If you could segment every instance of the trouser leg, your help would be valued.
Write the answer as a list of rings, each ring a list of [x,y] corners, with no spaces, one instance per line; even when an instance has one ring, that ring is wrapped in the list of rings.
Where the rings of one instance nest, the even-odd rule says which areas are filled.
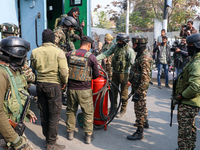
[[[93,126],[94,112],[93,103],[92,94],[92,90],[90,89],[86,90],[77,90],[78,97],[79,103],[81,107],[81,109],[83,113],[83,117],[84,121],[83,122],[83,126],[84,132],[88,133],[92,133],[93,131]]]
[[[43,83],[37,83],[36,90],[37,90],[38,102],[38,108],[40,109],[40,113],[41,123],[43,135],[47,138],[48,136],[48,121],[49,115],[48,104],[45,94],[44,96],[43,87]]]
[[[58,131],[58,123],[60,118],[60,114],[62,109],[62,91],[61,86],[57,84],[58,85],[54,85],[45,87],[47,92],[46,92],[48,96],[48,100],[49,116],[49,126],[48,135],[48,139],[47,143],[49,144],[53,144],[56,143],[56,139]],[[50,95],[49,92],[47,90],[51,91],[50,92]]]
[[[162,64],[160,63],[158,63],[157,66],[158,71],[157,78],[158,85],[161,85],[160,78],[161,78],[162,68]]]
[[[128,98],[128,88],[127,84],[128,80],[128,73],[122,73],[124,74],[120,74],[121,86],[121,95],[123,100],[124,100]],[[122,101],[121,111],[123,111],[124,110],[125,112],[127,107],[128,101],[124,102],[125,101]]]
[[[165,79],[165,85],[168,85],[168,64],[164,64],[163,67],[164,67]]]
[[[67,94],[67,105],[66,112],[67,118],[66,122],[67,130],[68,130],[72,131],[75,130],[76,120],[76,114],[78,107],[78,101],[75,99],[77,99],[76,94],[76,90],[68,89]]]
[[[118,91],[116,87],[114,86],[113,85],[114,93],[114,106],[116,109],[118,105],[117,101],[118,95]],[[119,81],[118,74],[113,72],[112,81],[119,89]]]
[[[198,113],[199,112],[199,108],[190,106],[188,105],[180,104],[178,107],[178,112],[177,116],[178,124],[178,142],[179,150],[189,150],[193,147],[190,146],[195,146],[196,138],[196,131],[194,129],[194,121],[195,117]]]
[[[146,98],[147,90],[143,91],[140,91],[142,92],[138,94],[140,94],[140,98],[139,101],[134,103],[134,107],[136,116],[136,123],[138,127],[142,127],[143,129],[144,125],[145,120],[146,122],[145,117],[146,102]]]

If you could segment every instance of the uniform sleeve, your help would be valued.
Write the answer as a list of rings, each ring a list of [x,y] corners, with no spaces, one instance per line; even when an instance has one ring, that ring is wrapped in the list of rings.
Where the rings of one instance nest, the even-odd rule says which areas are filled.
[[[54,31],[55,37],[55,46],[56,44],[59,48],[61,43],[62,44],[65,45],[66,39],[65,40],[65,35],[63,35],[63,33],[61,29],[57,30],[55,33]]]
[[[7,142],[11,142],[15,140],[18,136],[18,135],[14,130],[10,124],[6,115],[5,114],[4,110],[3,109],[4,98],[7,92],[9,84],[9,81],[7,75],[4,71],[0,69],[0,84],[1,82],[0,87],[0,93],[1,91],[0,98],[0,132],[4,138]]]
[[[141,68],[141,81],[139,86],[137,90],[136,91],[137,93],[141,93],[140,92],[145,90],[148,89],[149,85],[150,78],[151,68],[151,64],[148,60],[148,58],[144,58],[140,64]]]
[[[134,64],[135,56],[134,50],[132,49],[133,48],[129,49],[129,56],[130,64],[133,65]]]
[[[32,60],[31,63],[31,67],[34,69],[32,70],[36,70],[36,62],[35,64],[36,61],[34,55],[32,50],[32,52],[30,58]]]
[[[106,51],[96,57],[97,58],[97,62],[98,61],[102,60],[108,57],[113,54],[116,47],[116,44],[115,44],[112,46]]]
[[[95,79],[100,76],[99,75],[98,63],[96,58],[93,54],[90,56],[92,71],[92,75],[93,79]]]
[[[35,81],[35,75],[32,71],[32,70],[28,64],[28,62],[26,61],[24,66],[22,68],[23,73],[24,73],[27,78],[27,82],[32,83],[36,82]]]
[[[199,67],[200,61],[196,61],[198,62],[194,62],[193,65],[191,65],[189,72],[190,72],[189,75],[190,75],[189,82],[190,83],[188,87],[182,92],[183,97],[188,99],[192,98],[198,93],[200,93],[200,71]]]
[[[67,60],[65,54],[61,49],[60,52],[58,56],[58,67],[60,75],[61,81],[64,85],[65,84],[68,82],[68,75],[69,71],[68,73],[68,67]]]

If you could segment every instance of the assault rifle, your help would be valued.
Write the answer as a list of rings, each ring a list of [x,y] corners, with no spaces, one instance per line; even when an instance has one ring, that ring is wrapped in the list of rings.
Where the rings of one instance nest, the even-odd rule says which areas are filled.
[[[130,94],[129,94],[127,99],[124,100],[125,103],[130,97],[132,97],[134,95],[134,91],[132,90]],[[153,85],[153,82],[151,81],[148,82],[152,85]]]
[[[25,130],[26,126],[24,123],[25,115],[26,117],[27,110],[29,106],[30,102],[34,97],[29,95],[22,91],[21,92],[22,94],[28,97],[27,98],[27,99],[24,106],[22,113],[20,117],[20,119],[18,123],[15,122],[10,119],[8,119],[10,124],[11,124],[11,125],[15,130],[16,133],[20,136],[22,136]],[[3,139],[0,139],[0,147],[7,146],[7,142]],[[9,149],[10,150],[14,150],[11,146]]]
[[[173,110],[174,110],[176,104],[178,104],[177,100],[176,99],[176,94],[175,96],[176,92],[175,94],[176,90],[177,78],[174,78],[173,81],[172,93],[171,100],[171,112],[170,117],[171,115],[170,123],[170,127],[172,127],[173,114]]]

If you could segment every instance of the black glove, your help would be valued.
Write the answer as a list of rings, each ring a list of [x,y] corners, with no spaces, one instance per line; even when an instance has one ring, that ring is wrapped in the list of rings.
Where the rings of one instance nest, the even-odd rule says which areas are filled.
[[[139,101],[140,97],[140,96],[137,92],[133,95],[132,100],[134,102],[135,102]]]
[[[74,38],[74,41],[80,40],[80,39],[79,35],[75,34],[71,34],[70,37],[70,38]]]

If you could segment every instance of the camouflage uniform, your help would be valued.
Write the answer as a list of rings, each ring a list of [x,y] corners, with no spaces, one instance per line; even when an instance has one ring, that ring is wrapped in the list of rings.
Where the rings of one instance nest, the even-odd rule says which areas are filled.
[[[71,51],[69,50],[68,50],[64,47],[60,45],[66,45],[66,35],[63,30],[61,26],[57,27],[55,30],[54,28],[55,38],[55,45],[56,45],[60,48],[65,52]],[[69,42],[69,43],[71,50],[75,50],[75,47],[69,36],[71,34],[67,33],[68,38]]]
[[[111,68],[112,57],[115,55],[113,54],[107,58],[105,64],[106,64],[106,68],[104,68],[108,75],[108,77],[111,81],[112,79],[112,66]],[[102,49],[101,48],[101,53],[105,52],[106,51],[113,45],[115,44],[111,41],[110,44],[108,44],[104,43]]]
[[[4,23],[0,25],[2,35],[2,39],[7,38],[9,36],[17,36],[19,33],[19,28],[14,24],[8,23]],[[36,82],[35,81],[35,75],[32,71],[32,70],[28,64],[28,62],[26,61],[24,66],[22,68],[23,73],[25,74],[27,78],[27,82],[32,83]],[[5,35],[5,33],[8,33],[8,35]]]
[[[32,71],[32,67],[31,69],[27,61],[25,61],[25,63],[23,67],[22,68],[23,73],[25,74],[27,78],[27,82],[30,83],[34,83],[35,81],[35,75]]]
[[[104,59],[114,54],[114,55],[112,58],[112,62],[113,72],[112,81],[118,88],[120,84],[121,86],[121,93],[122,99],[127,99],[128,97],[128,88],[127,84],[128,80],[128,71],[129,67],[133,64],[135,56],[133,49],[127,44],[122,48],[119,47],[118,44],[114,44],[110,49],[103,53],[98,56],[97,57],[97,61],[103,60]],[[118,105],[117,100],[118,95],[118,91],[116,87],[114,87],[114,105],[115,109],[116,109]],[[122,101],[121,110],[119,111],[124,112],[125,112],[127,107],[128,101]],[[120,65],[121,62],[124,65]],[[120,57],[119,59],[118,61],[118,57]]]
[[[178,142],[179,150],[188,150],[193,149],[197,146],[195,146],[196,139],[196,135],[195,118],[199,111],[200,105],[199,91],[200,91],[199,85],[200,83],[199,76],[200,78],[200,72],[199,68],[200,62],[200,52],[198,52],[186,65],[181,73],[178,78],[176,86],[176,94],[182,95],[181,104],[178,105],[177,122],[178,120]]]
[[[19,29],[15,24],[9,23],[4,23],[0,25],[0,29],[2,34],[2,39],[3,39],[9,36],[17,36],[19,33]],[[13,34],[11,35],[4,35],[6,34]]]
[[[151,55],[146,48],[138,58],[137,57],[133,66],[132,66],[130,75],[129,79],[132,84],[132,90],[140,95],[140,97],[139,101],[135,102],[134,105],[135,112],[136,116],[136,124],[137,126],[141,126],[143,128],[144,123],[147,119],[148,112],[146,106],[146,99],[147,91],[149,87],[149,82],[151,78],[151,76],[150,78],[153,62]]]
[[[178,140],[179,150],[189,150],[196,147],[195,145],[196,139],[196,129],[197,131],[195,124],[195,117],[198,113],[199,112],[199,108],[198,107],[194,107],[187,105],[181,104],[178,106],[178,110],[177,119],[179,125],[178,128]]]

